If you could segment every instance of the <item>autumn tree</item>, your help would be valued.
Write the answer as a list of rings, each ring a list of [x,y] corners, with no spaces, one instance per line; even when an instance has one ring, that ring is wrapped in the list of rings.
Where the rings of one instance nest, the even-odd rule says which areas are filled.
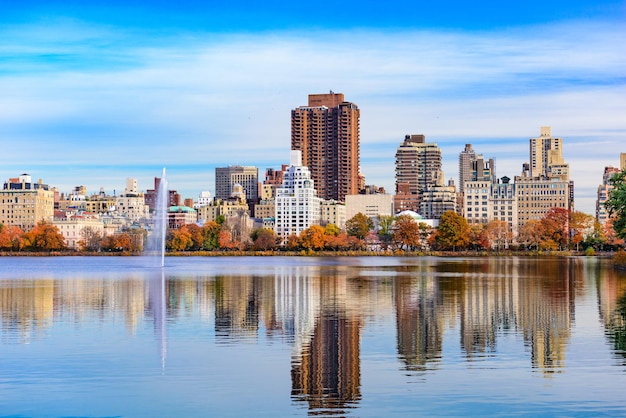
[[[187,228],[181,227],[182,228],[169,230],[166,239],[166,248],[172,251],[185,251],[189,249],[193,246],[193,239],[191,234]]]
[[[81,229],[80,233],[82,238],[78,243],[81,250],[86,251],[97,251],[101,249],[102,234],[96,229],[92,227],[88,226]]]
[[[421,246],[420,234],[420,230],[419,226],[410,215],[398,215],[393,225],[392,234],[392,241],[395,247],[399,249],[404,249],[412,251]]]
[[[180,229],[185,231],[190,234],[191,240],[191,245],[188,246],[188,249],[194,251],[202,249],[204,244],[204,232],[203,228],[198,225],[194,223],[195,224],[189,224],[183,225]]]
[[[543,247],[550,250],[566,248],[569,242],[570,211],[563,208],[551,208],[540,221]]]
[[[333,223],[328,223],[324,228],[324,235],[329,236],[338,236],[341,231],[341,230],[337,225]]]
[[[297,235],[293,234],[292,234],[287,237],[284,247],[288,250],[293,251],[297,250],[301,248],[301,244],[300,239]]]
[[[374,226],[373,220],[362,213],[359,212],[347,221],[345,226],[348,236],[352,236],[362,240],[366,237],[370,230],[372,230]]]
[[[24,235],[26,246],[34,250],[41,251],[55,251],[64,250],[66,246],[64,239],[57,227],[44,221],[41,221],[32,229]]]
[[[277,238],[273,230],[268,229],[264,228],[258,228],[253,231],[252,235],[253,245],[255,249],[264,251],[268,250],[272,250],[276,248],[277,242]]]
[[[541,222],[538,220],[532,219],[525,222],[519,231],[518,238],[519,243],[527,247],[525,248],[532,249],[533,247],[537,250],[539,250],[543,240],[541,226]]]
[[[430,239],[433,233],[433,227],[429,225],[424,222],[420,222],[418,225],[419,230],[420,250],[427,250],[430,246]]]
[[[510,224],[506,221],[494,219],[486,224],[484,231],[490,247],[496,250],[508,249],[509,246],[513,238],[512,230]]]
[[[5,250],[19,251],[24,248],[25,244],[23,236],[24,236],[24,233],[19,227],[11,225],[7,226],[0,224],[0,249]]]
[[[354,237],[349,237],[345,232],[341,232],[335,236],[333,235],[326,235],[325,240],[326,238],[326,247],[328,250],[335,251],[350,250],[352,244],[349,238],[356,238]]]
[[[487,236],[486,229],[486,224],[477,223],[469,225],[469,237],[470,241],[468,247],[472,250],[488,250],[491,248],[491,244]]]
[[[469,226],[466,219],[453,211],[447,211],[441,216],[437,230],[436,239],[436,243],[439,248],[446,250],[452,249],[453,250],[466,248],[469,244]]]
[[[576,250],[579,251],[579,244],[583,242],[588,235],[593,233],[594,227],[595,218],[588,214],[579,211],[575,211],[571,213],[570,222],[570,229],[572,232],[572,241],[576,246]]]
[[[303,248],[311,250],[322,250],[325,246],[325,241],[324,228],[318,225],[313,225],[300,233],[300,243]]]
[[[143,236],[141,230],[128,230],[126,231],[122,231],[115,234],[104,237],[101,242],[101,249],[112,252],[138,252],[142,250],[141,243]]]
[[[605,204],[607,210],[613,221],[612,222],[613,228],[618,237],[626,240],[626,170],[622,170],[622,171],[613,175],[609,181],[609,184],[613,186],[613,187],[609,193],[609,197]]]

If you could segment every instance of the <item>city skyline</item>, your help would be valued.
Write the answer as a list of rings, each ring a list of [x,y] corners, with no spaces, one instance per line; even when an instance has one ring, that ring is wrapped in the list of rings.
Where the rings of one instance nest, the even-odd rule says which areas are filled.
[[[339,4],[328,17],[322,9],[304,12],[301,4],[281,8],[279,2],[210,6],[187,1],[177,8],[166,3],[124,2],[91,2],[89,7],[73,2],[26,1],[6,6],[0,21],[0,140],[0,181],[27,172],[66,193],[83,184],[91,195],[103,187],[109,193],[122,192],[126,177],[138,178],[139,188],[146,191],[165,166],[168,170],[169,184],[183,196],[196,198],[202,190],[214,190],[214,168],[237,164],[276,169],[290,160],[290,113],[309,94],[340,91],[361,109],[361,170],[367,182],[394,191],[394,153],[406,134],[423,134],[442,149],[444,177],[458,182],[458,156],[467,142],[486,158],[495,158],[497,177],[520,175],[523,163],[528,161],[528,139],[538,136],[540,126],[551,126],[554,135],[563,139],[563,157],[569,164],[576,190],[575,209],[594,214],[597,189],[605,166],[619,166],[619,152],[626,152],[626,93],[624,45],[626,38],[623,2],[530,2],[501,9],[485,2],[475,6],[456,1],[440,5],[397,2],[387,5],[365,1],[359,9]]]

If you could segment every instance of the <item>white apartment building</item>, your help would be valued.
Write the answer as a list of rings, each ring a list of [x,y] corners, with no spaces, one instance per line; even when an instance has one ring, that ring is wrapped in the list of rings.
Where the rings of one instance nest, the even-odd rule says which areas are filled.
[[[275,231],[276,235],[284,241],[292,234],[299,235],[303,230],[307,229],[313,225],[320,223],[320,207],[321,199],[317,197],[317,193],[308,167],[302,165],[302,160],[301,151],[291,151],[290,158],[290,165],[284,175],[282,186],[276,189],[276,212]]]

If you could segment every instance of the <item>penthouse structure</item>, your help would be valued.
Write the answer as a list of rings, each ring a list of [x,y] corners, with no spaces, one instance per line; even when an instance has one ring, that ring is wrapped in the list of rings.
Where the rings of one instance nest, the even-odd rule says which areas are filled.
[[[344,94],[331,92],[327,94],[312,94],[308,96],[308,105],[293,109],[291,113],[291,149],[300,151],[302,156],[302,165],[308,167],[313,181],[317,188],[318,197],[327,200],[335,200],[344,203],[346,195],[357,194],[359,190],[359,134],[360,130],[359,125],[360,111],[356,104],[345,101]]]

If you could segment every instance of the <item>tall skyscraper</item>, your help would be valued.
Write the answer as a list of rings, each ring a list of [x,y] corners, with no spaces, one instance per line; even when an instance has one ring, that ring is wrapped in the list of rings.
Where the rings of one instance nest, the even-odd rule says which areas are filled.
[[[357,194],[359,177],[359,122],[360,112],[356,104],[344,101],[344,94],[334,92],[328,94],[313,94],[308,96],[308,106],[302,106],[292,110],[291,117],[291,149],[301,151],[303,165],[309,168],[320,198],[343,202],[346,195]]]
[[[215,170],[215,195],[216,199],[226,200],[233,194],[233,185],[240,184],[243,188],[248,202],[256,202],[258,199],[258,168],[253,166],[242,166],[237,165],[226,167],[217,167]]]

